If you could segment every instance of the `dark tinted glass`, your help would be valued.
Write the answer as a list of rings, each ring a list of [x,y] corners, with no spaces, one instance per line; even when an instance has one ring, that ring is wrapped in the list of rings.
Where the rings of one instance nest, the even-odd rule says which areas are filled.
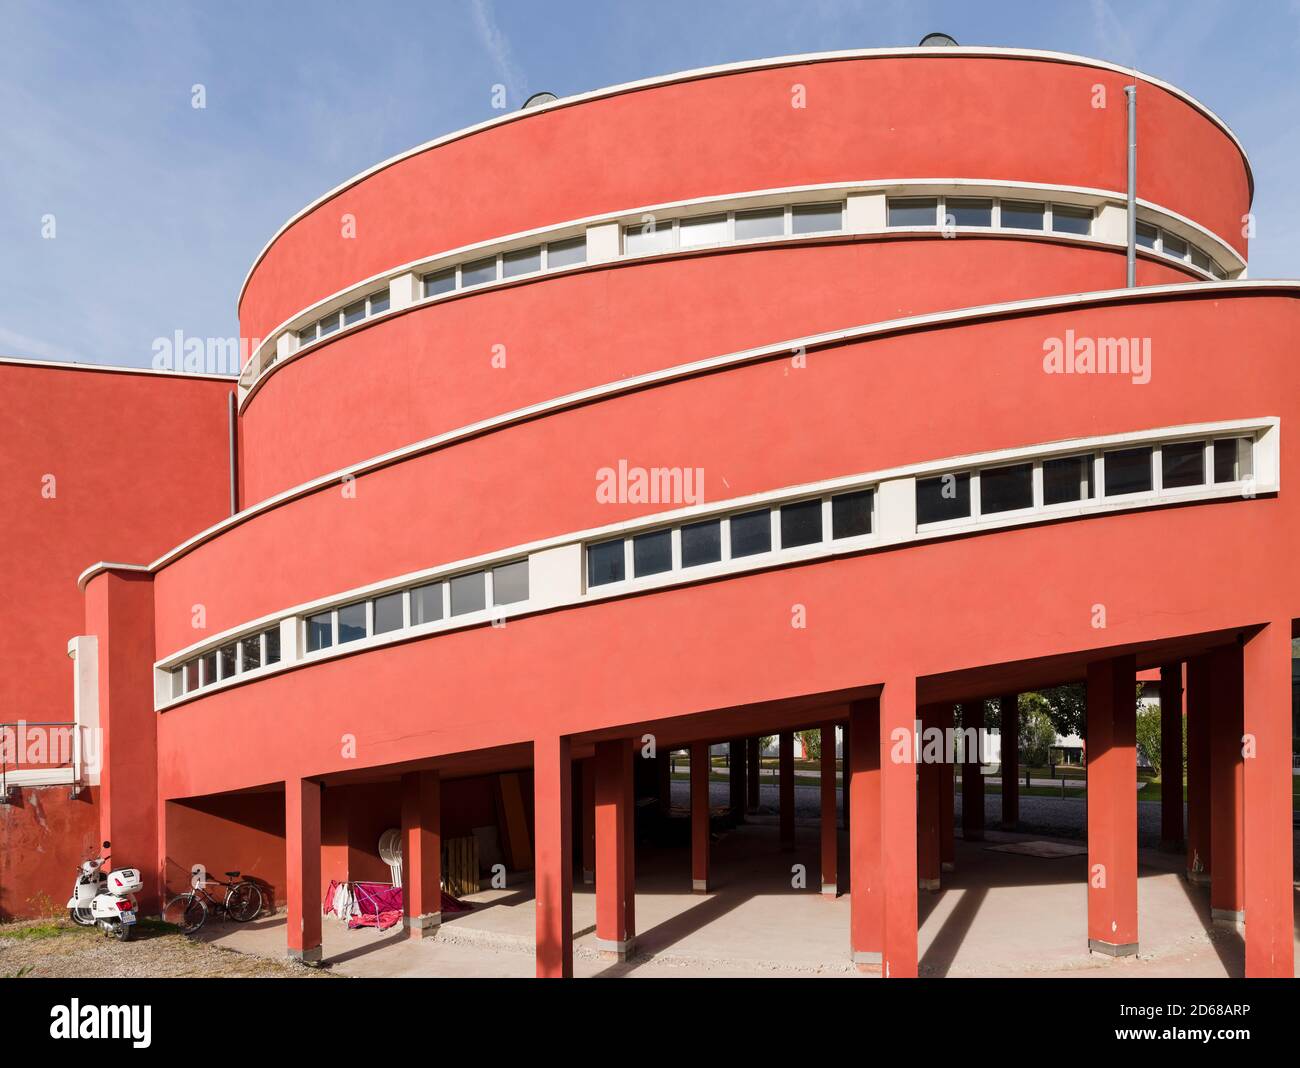
[[[1092,477],[1093,469],[1093,458],[1090,454],[1045,460],[1043,464],[1044,504],[1049,505],[1083,500],[1093,497]]]
[[[1148,491],[1152,488],[1152,450],[1149,446],[1107,452],[1104,457],[1104,479],[1106,495],[1119,495],[1129,493]]]
[[[1032,507],[1033,501],[1032,478],[1032,464],[1026,463],[980,471],[981,513],[988,514]]]
[[[1136,224],[1136,242],[1139,246],[1154,249],[1158,235],[1158,231],[1156,227],[1140,222]]]
[[[792,208],[792,234],[802,234],[841,230],[842,226],[842,205],[836,204],[797,205]]]
[[[737,558],[769,551],[771,547],[771,527],[769,511],[765,509],[731,517],[730,522],[731,556]]]
[[[1250,439],[1246,438],[1217,439],[1214,443],[1214,479],[1215,483],[1237,481],[1249,477],[1248,462]]]
[[[374,315],[388,310],[390,303],[390,295],[388,290],[384,289],[370,295],[369,300],[369,314]]]
[[[868,490],[838,495],[832,498],[832,536],[836,539],[845,538],[869,534],[871,530],[872,491]]]
[[[917,523],[930,523],[966,517],[970,516],[970,475],[965,473],[938,476],[919,480],[916,484]]]
[[[415,626],[439,620],[443,617],[443,592],[441,583],[434,583],[415,588],[410,591],[411,603],[411,624]]]
[[[217,659],[215,651],[200,656],[203,668],[203,685],[210,685],[217,680]]]
[[[486,606],[486,592],[485,573],[481,571],[455,577],[450,580],[451,613],[453,616],[483,610]]]
[[[992,225],[992,201],[988,199],[948,197],[945,202],[945,213],[951,217],[951,225],[962,226],[987,227]]]
[[[887,203],[887,222],[889,226],[905,227],[936,226],[938,201],[934,198],[890,198]]]
[[[1008,228],[1039,230],[1044,230],[1044,205],[1025,202],[1008,201],[1004,200],[1001,204],[1001,226]]]
[[[265,642],[265,664],[270,665],[280,662],[280,631],[278,627],[264,632]]]
[[[721,561],[721,520],[711,520],[698,523],[686,525],[681,528],[682,567],[690,567]]]
[[[528,577],[528,561],[522,560],[494,568],[493,573],[493,600],[495,605],[502,605],[520,602],[528,599],[529,594]]]
[[[424,277],[424,296],[429,297],[452,291],[456,288],[456,275],[455,268],[429,275]]]
[[[633,538],[633,570],[635,576],[640,577],[665,572],[671,569],[671,531],[666,530],[646,533]]]
[[[399,592],[379,597],[374,600],[374,630],[377,635],[401,629],[404,624],[403,613],[403,593]]]
[[[260,635],[254,635],[241,639],[241,648],[243,663],[243,670],[248,671],[261,666],[261,640]]]
[[[1174,488],[1200,485],[1205,482],[1204,457],[1204,442],[1180,442],[1163,445],[1161,450],[1162,458],[1162,483],[1165,488]]]
[[[219,648],[218,653],[220,677],[224,679],[236,674],[236,647],[234,643]]]
[[[594,586],[621,581],[625,578],[624,542],[620,539],[589,546],[587,550],[588,586]]]
[[[508,278],[541,270],[541,247],[536,247],[503,254],[503,275]]]
[[[551,242],[547,247],[547,268],[552,269],[584,263],[586,258],[586,236],[557,242]]]
[[[315,651],[329,647],[333,644],[332,619],[330,612],[326,612],[307,618],[307,651]]]
[[[820,500],[814,500],[785,505],[780,508],[781,547],[786,548],[817,543],[822,540],[822,505]]]
[[[1053,205],[1053,212],[1052,229],[1056,232],[1080,235],[1088,235],[1090,231],[1093,214],[1091,210],[1057,205]]]
[[[341,607],[338,611],[338,640],[340,644],[361,639],[366,636],[366,605],[363,601]]]
[[[463,265],[461,271],[461,286],[470,286],[495,280],[497,276],[497,267],[495,257],[491,257]]]

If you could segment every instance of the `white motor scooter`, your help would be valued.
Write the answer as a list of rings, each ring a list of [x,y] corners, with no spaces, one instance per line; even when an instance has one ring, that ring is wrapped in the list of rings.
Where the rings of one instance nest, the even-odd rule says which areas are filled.
[[[140,872],[133,868],[122,868],[106,873],[101,869],[111,858],[107,855],[83,861],[79,868],[73,894],[67,904],[71,920],[82,927],[98,926],[107,934],[112,934],[121,941],[130,941],[137,919],[138,907],[134,894],[142,888]],[[107,850],[112,843],[105,841],[102,846]]]

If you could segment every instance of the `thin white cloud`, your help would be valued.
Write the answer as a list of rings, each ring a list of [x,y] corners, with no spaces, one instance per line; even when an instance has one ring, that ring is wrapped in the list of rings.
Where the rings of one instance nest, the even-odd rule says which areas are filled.
[[[60,346],[4,328],[0,326],[0,354],[14,358],[47,360],[61,362],[85,362],[80,355]]]
[[[472,7],[475,29],[480,39],[510,96],[510,104],[516,107],[522,104],[528,81],[522,74],[514,58],[510,43],[497,23],[491,0],[473,0]]]

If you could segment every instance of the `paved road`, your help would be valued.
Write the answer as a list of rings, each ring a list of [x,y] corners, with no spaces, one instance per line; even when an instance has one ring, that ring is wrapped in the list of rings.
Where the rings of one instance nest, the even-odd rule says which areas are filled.
[[[1021,830],[1063,838],[1084,838],[1086,829],[1086,806],[1083,798],[1022,797],[1020,801]],[[1160,802],[1138,802],[1138,837],[1140,846],[1157,847],[1160,839]],[[816,820],[820,814],[820,787],[796,785],[795,794],[796,819]],[[760,790],[760,812],[776,816],[778,809],[778,786],[763,783]],[[985,796],[985,822],[990,829],[998,828],[1001,820],[1001,798],[997,795]],[[726,806],[730,800],[728,783],[710,783],[710,801],[713,806]],[[685,807],[689,805],[689,783],[682,781],[673,781],[673,800],[675,806]],[[955,822],[960,826],[962,799],[958,792],[955,808]]]

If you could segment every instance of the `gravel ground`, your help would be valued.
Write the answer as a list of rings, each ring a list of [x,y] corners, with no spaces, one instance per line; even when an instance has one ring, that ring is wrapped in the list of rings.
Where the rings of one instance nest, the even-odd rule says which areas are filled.
[[[1057,837],[1084,839],[1086,830],[1086,804],[1083,798],[1061,798],[1022,796],[1020,800],[1020,831]],[[1160,802],[1138,802],[1138,842],[1143,847],[1158,847],[1160,840]],[[796,820],[817,820],[820,816],[820,787],[795,786]],[[760,813],[776,816],[778,812],[778,786],[764,783],[760,790]],[[1001,819],[1001,797],[991,793],[985,797],[985,819],[987,828],[998,829]],[[715,782],[710,784],[710,801],[712,806],[726,806],[729,802],[729,784]],[[675,780],[672,785],[674,806],[681,807],[689,806],[689,783]],[[955,823],[960,828],[962,797],[958,790],[955,806]]]
[[[132,942],[122,943],[93,929],[78,928],[66,919],[17,922],[0,926],[0,979],[20,977],[172,978],[202,977],[320,977],[329,973],[290,962],[241,954],[189,939],[175,930],[158,925],[141,926]]]

